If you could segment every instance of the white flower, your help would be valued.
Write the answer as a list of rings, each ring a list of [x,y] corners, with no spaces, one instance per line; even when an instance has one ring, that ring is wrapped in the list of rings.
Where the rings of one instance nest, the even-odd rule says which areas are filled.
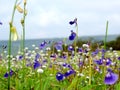
[[[40,68],[36,71],[39,73],[43,73],[44,72],[42,68],[41,70]]]

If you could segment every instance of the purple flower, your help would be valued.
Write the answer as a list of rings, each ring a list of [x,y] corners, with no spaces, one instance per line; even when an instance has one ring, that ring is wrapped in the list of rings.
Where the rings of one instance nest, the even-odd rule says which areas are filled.
[[[109,57],[106,61],[106,65],[108,66],[111,65],[112,62],[110,58]]]
[[[78,65],[80,68],[83,64],[82,60],[81,63],[80,61]]]
[[[42,49],[46,46],[47,42],[45,41],[43,41],[40,45],[40,49]]]
[[[83,52],[83,49],[82,48],[78,48],[78,52],[81,53]]]
[[[56,75],[56,79],[59,81],[62,81],[64,79],[64,75],[62,73],[58,72]]]
[[[40,63],[39,62],[35,60],[34,65],[34,69],[35,69],[39,67],[40,67]]]
[[[103,64],[103,60],[101,59],[97,60],[94,61],[94,62],[99,65],[102,65]]]
[[[12,71],[11,69],[9,73],[7,72],[3,75],[5,76],[3,77],[8,78],[9,74],[10,76],[11,77],[14,73],[13,69]]]
[[[19,60],[22,60],[23,59],[23,55],[20,55],[19,58]]]
[[[0,25],[2,25],[2,22],[0,22]]]
[[[69,64],[65,63],[64,62],[62,66],[67,68],[72,69],[72,66]]]
[[[63,42],[61,41],[56,43],[55,42],[55,46],[56,50],[63,50],[62,46]]]
[[[39,59],[40,58],[40,54],[38,52],[35,57],[35,59]]]
[[[69,36],[69,40],[71,40],[71,41],[75,39],[76,35],[76,33],[71,30],[71,35]]]
[[[120,57],[118,57],[118,60],[120,60]]]
[[[70,25],[76,24],[77,26],[77,18],[73,19],[75,20],[69,22]]]
[[[69,70],[63,75],[66,77],[71,76],[69,75],[75,74],[75,71],[73,70]]]
[[[74,49],[72,45],[69,45],[68,47],[68,51],[73,51]]]
[[[118,79],[118,75],[112,72],[108,72],[105,77],[104,82],[105,84],[110,85],[115,84]]]

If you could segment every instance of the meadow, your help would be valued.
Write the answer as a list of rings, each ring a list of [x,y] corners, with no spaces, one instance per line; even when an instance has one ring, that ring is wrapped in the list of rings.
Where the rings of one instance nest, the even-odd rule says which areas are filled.
[[[103,41],[104,45],[102,46],[97,43],[96,42],[97,46],[93,51],[92,46],[92,42],[88,41],[85,43],[80,47],[77,45],[78,37],[78,29],[77,18],[68,22],[68,24],[73,26],[76,30],[71,30],[68,38],[65,38],[72,42],[72,44],[67,44],[65,40],[53,42],[49,41],[49,42],[44,40],[40,45],[36,46],[35,44],[31,45],[33,49],[29,49],[28,47],[25,47],[25,21],[27,13],[26,10],[26,6],[27,2],[28,1],[24,0],[24,2],[18,3],[18,0],[16,0],[14,6],[12,16],[9,24],[10,26],[10,31],[8,43],[7,47],[3,46],[3,51],[0,55],[0,90],[120,90],[120,51],[116,50],[113,50],[113,48],[107,48],[106,43],[107,39],[108,27],[108,20],[106,23],[106,29],[105,36]],[[13,23],[14,22],[14,18],[15,12],[16,10],[23,15],[22,19],[21,20],[22,31],[22,35],[20,47],[21,47],[19,51],[13,56],[11,53],[12,49],[11,49],[13,41],[17,41],[19,33],[18,35],[16,28]],[[19,4],[23,4],[23,8],[19,6],[21,5]],[[0,27],[2,24],[2,22],[0,22]],[[9,51],[4,50],[7,48],[8,50]]]

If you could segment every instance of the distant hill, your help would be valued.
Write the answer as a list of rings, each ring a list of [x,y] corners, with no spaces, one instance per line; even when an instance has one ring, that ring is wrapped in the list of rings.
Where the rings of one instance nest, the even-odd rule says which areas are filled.
[[[82,36],[78,38],[82,40],[87,40],[91,39],[95,41],[99,41],[104,40],[105,36],[103,35],[98,35],[94,36]],[[109,35],[108,34],[107,41],[111,41],[114,40],[119,36],[120,36],[120,35]]]

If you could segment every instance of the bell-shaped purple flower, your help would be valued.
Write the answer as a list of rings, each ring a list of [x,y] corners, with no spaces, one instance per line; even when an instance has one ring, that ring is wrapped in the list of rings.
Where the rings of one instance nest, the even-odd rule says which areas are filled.
[[[73,51],[74,49],[72,45],[69,45],[68,47],[68,51]]]
[[[56,51],[57,50],[63,50],[62,43],[63,42],[59,42],[55,44]]]
[[[71,41],[75,39],[76,35],[76,33],[71,30],[71,35],[69,36],[69,40],[71,40]]]
[[[35,60],[34,65],[34,69],[38,68],[38,66],[39,68],[41,64],[40,63],[40,62]]]
[[[20,55],[19,58],[19,60],[22,60],[23,59],[23,55]]]
[[[40,58],[40,54],[38,52],[35,57],[35,59],[39,59]]]
[[[64,79],[64,75],[62,73],[58,72],[56,75],[56,79],[59,81],[62,81]]]
[[[75,74],[75,71],[71,69],[72,70],[68,70],[64,75],[66,77],[71,76],[69,75]]]
[[[70,25],[76,24],[77,26],[77,18],[73,19],[75,20],[69,22]]]
[[[43,41],[40,45],[40,49],[42,49],[46,46],[47,42],[45,41]]]
[[[111,65],[112,61],[109,57],[106,61],[106,65],[108,66]]]
[[[105,77],[104,82],[105,84],[110,85],[115,84],[118,79],[118,75],[112,72],[108,72]]]
[[[118,57],[118,60],[120,60],[120,57]]]
[[[102,65],[103,64],[103,60],[101,59],[97,60],[94,60],[95,63],[99,65]]]

